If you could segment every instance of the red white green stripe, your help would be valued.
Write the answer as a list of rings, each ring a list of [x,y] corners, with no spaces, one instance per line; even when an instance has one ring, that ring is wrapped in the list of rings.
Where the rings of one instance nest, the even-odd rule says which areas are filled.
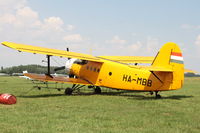
[[[171,53],[170,62],[181,64],[185,63],[183,61],[182,53],[174,52]]]

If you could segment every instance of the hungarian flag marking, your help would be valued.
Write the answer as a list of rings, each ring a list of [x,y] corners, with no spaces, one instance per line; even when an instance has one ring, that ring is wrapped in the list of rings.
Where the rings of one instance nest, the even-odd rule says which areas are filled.
[[[182,55],[182,53],[173,52],[171,53],[170,62],[181,64],[183,64],[184,63]]]

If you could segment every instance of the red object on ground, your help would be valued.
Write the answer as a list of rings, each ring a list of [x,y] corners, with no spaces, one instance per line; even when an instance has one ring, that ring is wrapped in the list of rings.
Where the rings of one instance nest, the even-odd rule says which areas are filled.
[[[0,94],[0,103],[3,104],[16,104],[17,100],[15,96],[10,94],[4,93],[5,94]]]

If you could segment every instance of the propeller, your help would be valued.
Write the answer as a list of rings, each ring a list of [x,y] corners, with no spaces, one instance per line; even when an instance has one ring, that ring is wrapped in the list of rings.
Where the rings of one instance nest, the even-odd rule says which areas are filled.
[[[69,48],[67,46],[66,51],[69,52]],[[72,59],[68,57],[68,61],[70,59]]]
[[[56,72],[57,71],[63,70],[67,67],[65,66],[60,66],[62,67],[57,67],[53,70]],[[67,46],[66,51],[69,52],[69,48]],[[68,59],[67,62],[72,58],[66,58]]]
[[[65,66],[60,66],[62,67],[57,67],[53,70],[56,72],[57,71],[64,70],[65,68]]]

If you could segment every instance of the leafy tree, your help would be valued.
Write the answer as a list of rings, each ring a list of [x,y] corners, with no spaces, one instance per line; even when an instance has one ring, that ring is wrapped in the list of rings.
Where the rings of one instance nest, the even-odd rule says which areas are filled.
[[[2,69],[1,69],[0,73],[3,73],[10,74],[10,75],[14,73],[22,73],[24,71],[28,71],[29,73],[33,73],[42,74],[47,73],[47,67],[45,66],[37,65],[34,64],[30,65],[23,65],[10,67]],[[55,73],[54,71],[54,69],[57,67],[53,66],[51,67],[50,68],[51,73]],[[65,74],[65,70],[60,70],[62,71],[57,71],[56,73],[61,74]]]

